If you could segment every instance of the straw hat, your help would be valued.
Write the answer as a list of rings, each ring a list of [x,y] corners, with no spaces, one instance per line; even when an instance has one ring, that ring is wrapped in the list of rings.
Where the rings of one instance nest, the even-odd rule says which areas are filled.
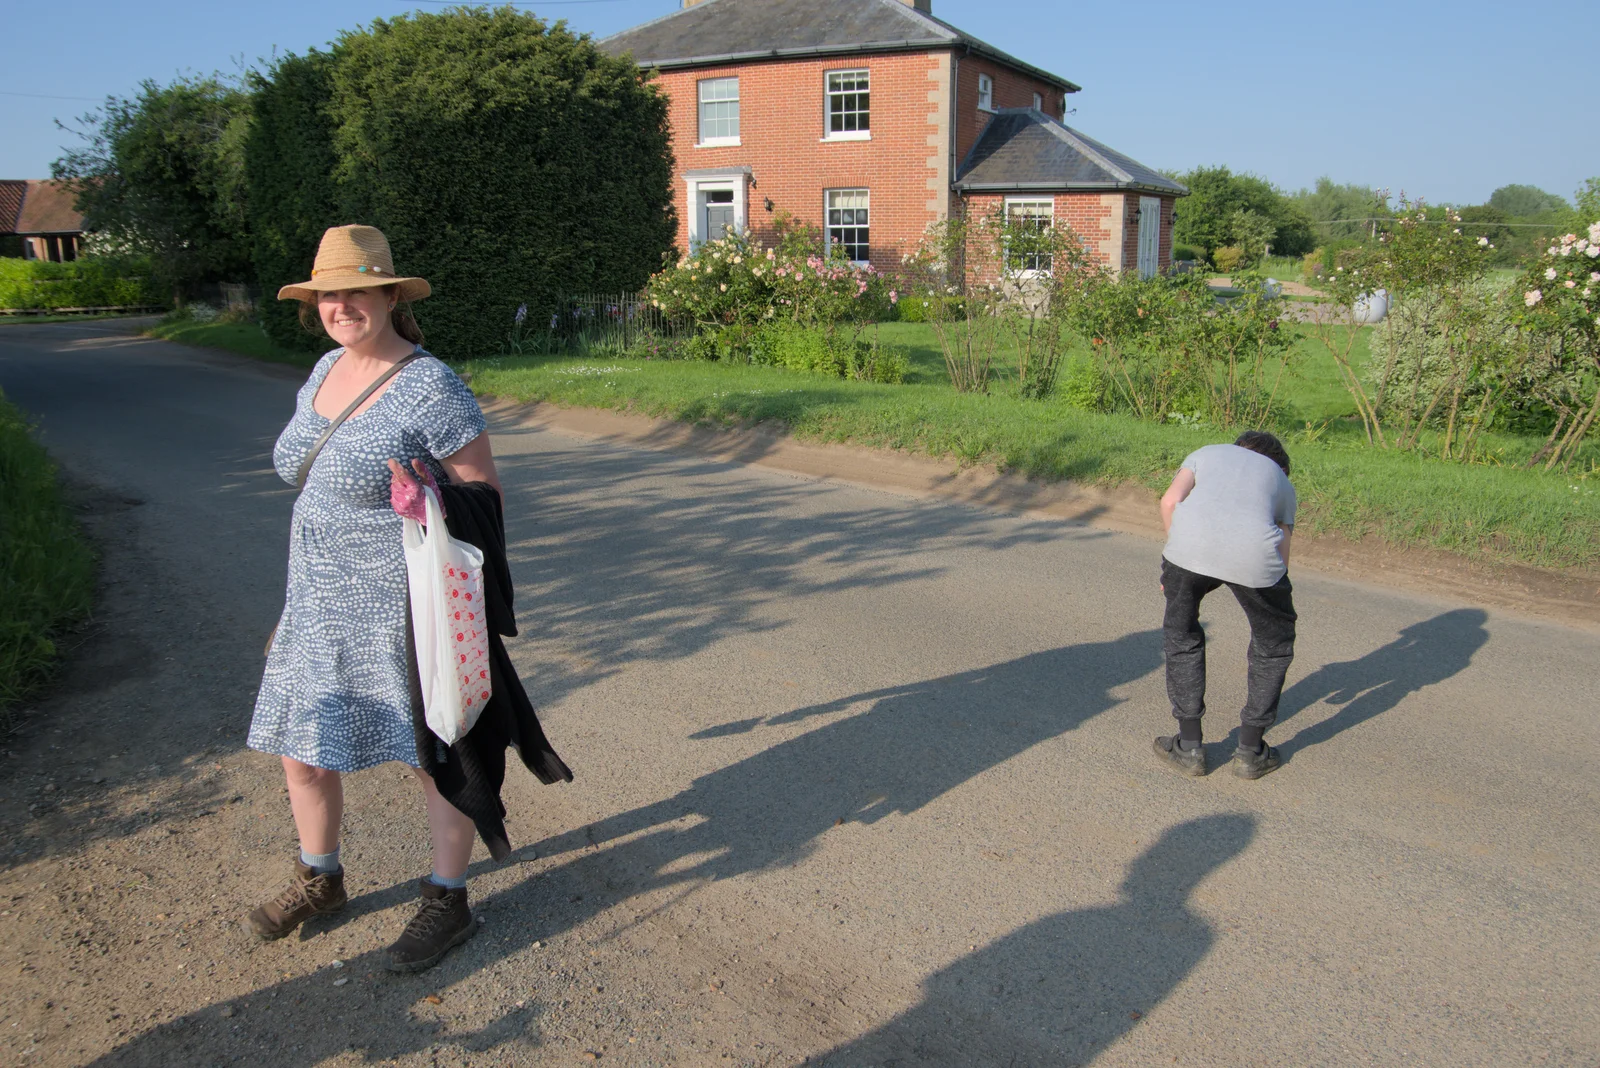
[[[414,277],[396,277],[390,247],[383,233],[375,227],[351,224],[329,228],[323,235],[313,267],[311,280],[281,287],[278,299],[315,300],[317,292],[396,285],[399,299],[409,301],[430,296],[431,287],[425,279]]]

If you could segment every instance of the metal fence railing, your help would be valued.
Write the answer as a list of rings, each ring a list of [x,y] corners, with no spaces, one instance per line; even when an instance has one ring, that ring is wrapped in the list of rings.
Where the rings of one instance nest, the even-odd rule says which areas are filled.
[[[690,332],[692,324],[669,317],[653,306],[644,295],[637,293],[606,294],[588,293],[569,295],[561,299],[550,324],[551,332],[564,341],[590,346],[629,348],[650,336],[669,336]]]

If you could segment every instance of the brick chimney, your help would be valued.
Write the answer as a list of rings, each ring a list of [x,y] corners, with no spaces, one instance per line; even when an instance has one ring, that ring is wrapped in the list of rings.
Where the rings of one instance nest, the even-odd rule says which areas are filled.
[[[931,14],[931,0],[898,0],[907,6],[926,14]],[[704,0],[681,0],[682,9],[687,9],[706,1]]]

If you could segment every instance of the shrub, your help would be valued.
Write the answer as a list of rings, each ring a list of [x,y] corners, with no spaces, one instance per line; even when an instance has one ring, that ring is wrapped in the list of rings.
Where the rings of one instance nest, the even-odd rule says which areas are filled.
[[[1584,227],[1583,236],[1571,232],[1560,237],[1526,271],[1518,287],[1522,299],[1516,316],[1547,362],[1550,387],[1543,399],[1557,412],[1556,428],[1532,462],[1544,461],[1547,469],[1570,464],[1600,416],[1600,218]]]
[[[895,384],[902,382],[909,367],[909,355],[905,347],[883,344],[876,336],[864,337],[861,330],[848,327],[812,326],[780,321],[767,323],[755,329],[748,338],[746,351],[750,362],[856,380]]]
[[[775,247],[755,243],[748,234],[731,234],[725,238],[704,243],[689,257],[651,277],[647,292],[653,306],[669,318],[690,320],[706,332],[773,321],[818,325],[881,320],[889,314],[900,294],[871,266],[856,266],[839,256],[823,257],[819,247],[787,236]]]
[[[1278,327],[1283,300],[1266,295],[1258,274],[1242,281],[1240,294],[1220,306],[1201,275],[1145,279],[1097,273],[1085,275],[1085,284],[1063,294],[1062,316],[1089,343],[1092,371],[1080,371],[1075,389],[1082,403],[1124,411],[1153,422],[1207,420],[1223,426],[1270,425],[1282,419],[1283,407],[1278,398],[1289,364],[1294,334]]]
[[[1222,246],[1215,249],[1212,255],[1213,263],[1217,270],[1226,273],[1237,270],[1243,257],[1243,250],[1237,246]]]
[[[1175,244],[1172,253],[1173,261],[1182,261],[1203,262],[1207,259],[1203,250],[1190,245],[1180,244]]]
[[[546,322],[566,293],[637,291],[670,253],[676,226],[671,209],[671,159],[666,99],[628,57],[610,57],[566,28],[505,7],[459,9],[394,17],[342,36],[330,53],[287,58],[260,81],[266,115],[248,154],[251,188],[262,191],[262,203],[252,209],[265,230],[256,245],[262,280],[268,286],[306,276],[321,229],[333,223],[363,222],[384,230],[400,270],[428,278],[437,296],[418,308],[430,349],[451,360],[496,352],[514,309],[526,302],[534,322]],[[289,310],[267,315],[275,336],[290,337]]]
[[[1068,363],[1064,369],[1056,390],[1064,403],[1073,409],[1094,412],[1107,410],[1107,382],[1096,361],[1089,359],[1077,359]]]
[[[140,258],[106,258],[78,259],[63,263],[35,260],[0,258],[0,309],[52,309],[63,308],[149,306],[163,303],[153,280],[150,262]]]
[[[1302,264],[1302,274],[1305,281],[1313,284],[1321,278],[1324,272],[1324,249],[1318,248],[1305,255]]]

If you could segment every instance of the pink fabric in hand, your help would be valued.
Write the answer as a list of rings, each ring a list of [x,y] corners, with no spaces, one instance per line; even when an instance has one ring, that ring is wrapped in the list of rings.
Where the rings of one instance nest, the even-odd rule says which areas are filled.
[[[396,513],[403,517],[413,519],[426,527],[426,516],[425,497],[421,483],[416,479],[414,470],[406,473],[413,476],[401,479],[393,479],[391,483],[391,506]],[[431,472],[425,466],[422,473],[423,482],[438,494],[438,486]],[[445,512],[441,494],[440,494],[441,515]]]

